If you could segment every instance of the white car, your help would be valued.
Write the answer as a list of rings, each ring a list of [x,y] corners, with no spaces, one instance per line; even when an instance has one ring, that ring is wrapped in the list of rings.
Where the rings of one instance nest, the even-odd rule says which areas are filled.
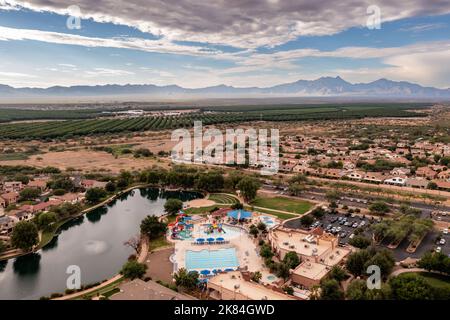
[[[439,243],[442,245],[445,245],[446,241],[446,240],[442,238]]]
[[[444,228],[446,229],[443,229],[443,234],[446,234],[447,236],[448,232],[448,228]]]
[[[355,236],[355,234],[351,234],[349,237],[349,239],[353,239]]]
[[[435,250],[436,253],[440,253],[442,250],[442,248],[441,247],[437,247]]]

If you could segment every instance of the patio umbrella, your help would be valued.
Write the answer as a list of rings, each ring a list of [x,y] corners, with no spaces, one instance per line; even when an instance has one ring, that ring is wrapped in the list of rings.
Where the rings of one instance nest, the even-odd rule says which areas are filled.
[[[207,241],[209,242],[213,242],[216,240],[213,238],[207,238]]]
[[[205,275],[209,275],[211,272],[208,270],[202,270],[201,269],[200,274]]]
[[[206,240],[202,238],[197,238],[196,241],[199,242],[203,242]]]
[[[227,268],[223,271],[228,272],[234,271],[234,269],[232,268]]]
[[[218,270],[214,269],[213,268],[212,273],[217,274],[218,272]]]
[[[215,240],[219,241],[224,241],[224,238],[220,237]]]

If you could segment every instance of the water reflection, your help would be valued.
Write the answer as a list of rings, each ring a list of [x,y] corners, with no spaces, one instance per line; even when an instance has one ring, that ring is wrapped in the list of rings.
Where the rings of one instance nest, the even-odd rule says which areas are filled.
[[[94,283],[114,276],[120,269],[133,250],[124,245],[125,241],[139,232],[139,225],[143,218],[149,214],[160,215],[164,214],[164,204],[167,198],[178,198],[185,201],[200,197],[200,193],[178,192],[162,192],[157,189],[139,189],[123,195],[109,205],[100,207],[84,216],[78,217],[64,224],[60,229],[57,236],[39,252],[5,261],[0,261],[0,299],[37,299],[42,296],[47,296],[54,292],[64,292],[67,278],[66,270],[69,265],[78,265],[82,271],[82,284]]]
[[[34,275],[38,272],[40,268],[40,264],[41,256],[39,253],[32,253],[16,258],[13,264],[14,272],[22,276],[30,275]]]

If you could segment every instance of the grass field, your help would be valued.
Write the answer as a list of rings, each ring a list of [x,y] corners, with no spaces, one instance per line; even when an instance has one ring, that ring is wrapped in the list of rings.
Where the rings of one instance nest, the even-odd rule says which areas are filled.
[[[445,288],[450,289],[450,277],[448,276],[441,275],[430,273],[420,272],[422,273],[417,273],[420,277],[424,278],[430,285],[436,288],[440,288],[444,289]]]
[[[313,205],[309,202],[282,197],[265,198],[257,197],[251,204],[251,205],[259,207],[289,212],[297,214],[302,214],[308,211]]]

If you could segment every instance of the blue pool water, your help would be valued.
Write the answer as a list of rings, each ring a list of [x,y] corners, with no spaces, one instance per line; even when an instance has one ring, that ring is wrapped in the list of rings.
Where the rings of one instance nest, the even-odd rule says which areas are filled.
[[[227,249],[210,250],[192,251],[186,251],[186,268],[188,271],[195,270],[209,270],[218,269],[237,268],[239,264],[237,257],[235,248],[229,248]]]

